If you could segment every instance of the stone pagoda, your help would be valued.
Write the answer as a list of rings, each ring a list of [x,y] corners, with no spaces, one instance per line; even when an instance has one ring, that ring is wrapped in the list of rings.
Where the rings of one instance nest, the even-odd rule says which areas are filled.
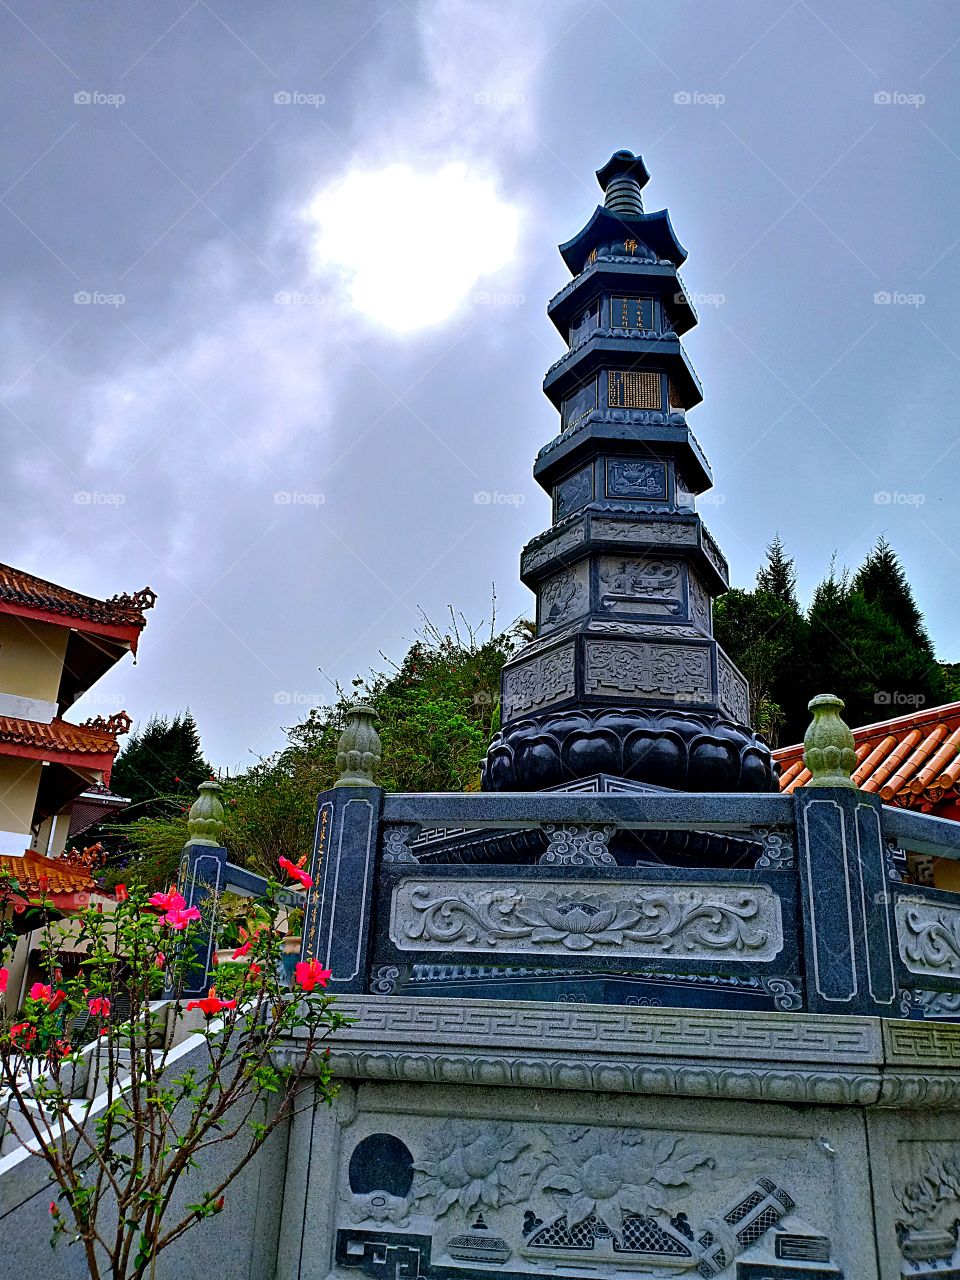
[[[560,414],[560,432],[537,456],[533,475],[553,500],[553,524],[521,552],[521,578],[537,597],[537,637],[508,663],[502,675],[502,728],[489,749],[484,772],[485,791],[564,789],[621,790],[634,784],[690,791],[767,791],[776,787],[769,747],[751,731],[748,683],[712,637],[712,600],[728,586],[727,562],[696,511],[695,498],[713,485],[709,465],[687,422],[687,412],[702,400],[701,386],[679,339],[697,320],[678,270],[686,257],[665,210],[644,214],[641,193],[650,176],[641,158],[620,150],[596,174],[606,198],[582,230],[559,250],[574,279],[551,300],[547,311],[569,348],[547,373],[543,389]]]

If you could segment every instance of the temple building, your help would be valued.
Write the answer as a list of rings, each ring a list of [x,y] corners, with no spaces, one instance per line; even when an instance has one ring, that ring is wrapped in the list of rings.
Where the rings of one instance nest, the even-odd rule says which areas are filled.
[[[664,210],[644,214],[641,191],[650,177],[641,158],[621,150],[596,175],[606,198],[582,230],[559,250],[574,279],[551,300],[547,311],[569,348],[547,373],[543,388],[560,415],[560,432],[538,454],[533,475],[553,500],[553,525],[523,548],[520,577],[537,597],[537,637],[505,665],[501,691],[502,730],[489,748],[483,782],[485,791],[659,787],[688,791],[767,791],[777,788],[769,747],[750,730],[748,683],[712,637],[712,600],[728,588],[727,562],[696,511],[696,497],[713,486],[709,465],[687,422],[687,413],[702,400],[701,386],[679,339],[698,319],[677,270],[687,257]]]
[[[63,718],[70,707],[127,653],[135,654],[146,621],[144,614],[156,601],[149,587],[133,595],[118,595],[105,601],[76,592],[6,565],[0,565],[0,855],[17,860],[25,853],[55,856],[67,845],[73,802],[108,783],[120,735],[131,724],[125,711],[75,724]]]

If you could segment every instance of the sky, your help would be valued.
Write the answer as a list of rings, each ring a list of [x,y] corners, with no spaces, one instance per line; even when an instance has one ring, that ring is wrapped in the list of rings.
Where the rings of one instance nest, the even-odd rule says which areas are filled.
[[[0,150],[0,559],[99,598],[149,585],[158,593],[135,665],[127,658],[74,708],[71,719],[126,709],[138,721],[191,708],[213,764],[238,769],[283,744],[285,727],[415,639],[421,612],[441,623],[450,605],[476,625],[489,620],[494,588],[498,624],[532,612],[532,597],[517,579],[520,547],[550,523],[549,500],[530,478],[534,455],[559,429],[539,384],[563,348],[544,307],[569,278],[555,247],[578,232],[601,198],[592,173],[618,148],[642,153],[653,177],[643,194],[647,211],[666,207],[689,256],[682,273],[701,320],[684,341],[706,395],[689,419],[713,466],[716,486],[699,508],[730,560],[733,584],[749,587],[776,531],[795,560],[806,599],[830,562],[856,567],[882,531],[901,556],[941,658],[958,661],[960,311],[956,304],[960,248],[960,9],[948,0],[853,0],[840,6],[814,0],[351,0],[170,0],[79,5],[0,0],[3,129]]]

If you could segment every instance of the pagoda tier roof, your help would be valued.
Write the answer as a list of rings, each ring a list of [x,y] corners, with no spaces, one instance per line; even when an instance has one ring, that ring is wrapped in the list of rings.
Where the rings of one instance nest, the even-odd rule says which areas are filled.
[[[616,213],[599,205],[586,225],[574,238],[559,246],[560,254],[572,275],[576,276],[581,272],[592,250],[619,239],[634,238],[645,244],[661,259],[667,260],[678,267],[686,260],[687,252],[676,236],[666,209],[631,217]]]
[[[853,729],[857,761],[853,781],[864,791],[878,795],[885,803],[928,811],[946,806],[953,807],[960,801],[960,701]],[[804,766],[802,743],[774,751],[774,757],[781,764],[780,791],[790,793],[805,785],[812,775]]]
[[[0,716],[0,755],[52,761],[69,766],[109,773],[118,748],[117,735],[129,728],[129,718],[122,712],[105,721],[101,718],[76,726],[56,717],[48,723]]]
[[[149,587],[132,595],[122,594],[103,600],[77,592],[8,565],[0,563],[0,612],[67,627],[92,634],[124,640],[135,651],[140,634],[146,623],[144,612],[154,606],[156,595]]]
[[[661,298],[671,318],[674,330],[679,337],[698,323],[696,311],[683,282],[672,263],[654,263],[626,258],[614,260],[604,257],[589,265],[565,285],[548,303],[547,314],[564,339],[573,320],[593,299],[612,287],[629,292],[636,289],[642,274],[642,292],[656,294]]]

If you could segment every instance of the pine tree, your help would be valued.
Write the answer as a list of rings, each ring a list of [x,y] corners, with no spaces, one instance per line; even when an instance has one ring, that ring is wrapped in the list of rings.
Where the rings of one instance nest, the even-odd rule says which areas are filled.
[[[797,608],[796,587],[797,578],[794,560],[786,555],[780,536],[776,534],[773,540],[767,547],[767,564],[758,571],[756,582],[757,589],[765,591],[787,605]]]
[[[203,757],[198,729],[191,712],[187,711],[168,720],[160,716],[153,716],[145,726],[131,737],[116,760],[111,779],[111,789],[129,798],[131,805],[138,805],[138,816],[143,813],[143,806],[157,797],[174,794],[193,795],[199,783],[210,776],[210,767]]]
[[[882,534],[854,578],[852,583],[853,589],[859,591],[867,602],[876,606],[898,624],[906,635],[933,659],[933,648],[923,623],[923,619],[899,559]]]

